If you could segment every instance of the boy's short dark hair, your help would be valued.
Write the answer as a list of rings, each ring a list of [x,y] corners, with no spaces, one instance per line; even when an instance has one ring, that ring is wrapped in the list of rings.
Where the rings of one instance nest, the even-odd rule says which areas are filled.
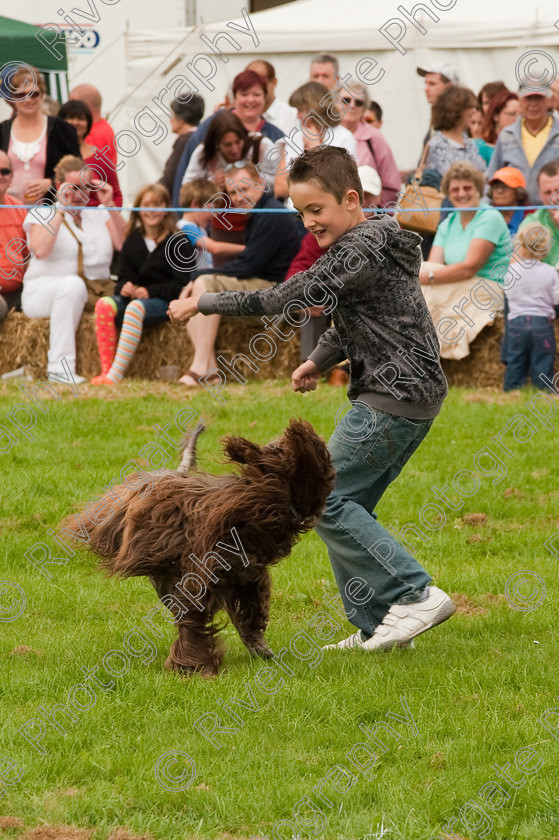
[[[204,114],[205,104],[203,97],[198,94],[192,94],[191,98],[184,103],[180,98],[173,100],[170,104],[171,110],[177,118],[192,126],[198,126]]]
[[[355,190],[359,197],[359,202],[363,205],[363,189],[355,160],[345,148],[334,146],[320,146],[306,151],[292,162],[288,176],[288,184],[308,182],[312,180],[318,183],[324,191],[333,195],[340,205],[348,189]]]
[[[202,208],[220,191],[217,185],[213,181],[206,179],[200,178],[183,184],[180,190],[180,205],[187,209],[192,206]]]

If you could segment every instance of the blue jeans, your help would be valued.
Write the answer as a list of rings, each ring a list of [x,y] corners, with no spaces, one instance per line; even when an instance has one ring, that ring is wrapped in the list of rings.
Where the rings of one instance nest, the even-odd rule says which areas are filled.
[[[406,419],[372,409],[357,401],[336,427],[328,445],[337,475],[335,486],[327,500],[325,510],[315,529],[327,546],[330,560],[348,619],[368,636],[372,635],[392,605],[423,600],[431,578],[418,562],[378,522],[374,509],[385,491],[423,440],[433,421]]]
[[[157,298],[148,298],[140,301],[145,309],[145,316],[143,322],[144,325],[155,324],[168,320],[167,311],[169,307],[169,303],[163,299]],[[117,327],[121,326],[126,308],[134,299],[122,297],[121,295],[114,295],[112,299],[116,302],[117,308],[117,312],[115,320]]]
[[[546,389],[539,375],[544,374],[552,381],[553,377],[555,350],[555,341],[553,321],[543,316],[519,316],[507,322],[506,354],[507,362],[504,383],[504,390],[509,391],[520,387],[526,384],[529,372],[533,386],[542,390]]]

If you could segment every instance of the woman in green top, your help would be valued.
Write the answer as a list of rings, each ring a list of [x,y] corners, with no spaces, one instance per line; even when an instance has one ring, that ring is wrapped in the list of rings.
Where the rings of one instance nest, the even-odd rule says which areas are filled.
[[[506,89],[500,91],[492,98],[485,116],[481,137],[474,140],[480,154],[488,165],[493,153],[497,139],[502,129],[515,122],[520,113],[520,100],[516,93]]]
[[[442,358],[459,359],[469,355],[469,345],[484,327],[493,321],[496,313],[500,311],[504,302],[502,286],[510,258],[510,234],[501,212],[489,207],[479,206],[484,186],[484,176],[474,165],[467,161],[453,163],[444,176],[441,187],[443,192],[453,203],[456,209],[440,224],[427,262],[420,268],[420,282],[441,343]]]

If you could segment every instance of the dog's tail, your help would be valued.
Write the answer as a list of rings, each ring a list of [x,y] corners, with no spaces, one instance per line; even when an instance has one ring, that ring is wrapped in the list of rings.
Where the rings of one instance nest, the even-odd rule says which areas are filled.
[[[183,442],[181,461],[176,471],[184,475],[196,468],[196,456],[197,440],[200,434],[204,431],[205,427],[203,421],[200,421],[197,427],[187,436],[185,438]]]

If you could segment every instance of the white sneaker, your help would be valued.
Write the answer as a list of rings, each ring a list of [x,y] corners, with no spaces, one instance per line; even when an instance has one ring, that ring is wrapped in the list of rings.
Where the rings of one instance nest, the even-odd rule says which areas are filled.
[[[358,632],[335,644],[330,644],[322,647],[323,650],[339,649],[346,650],[355,648],[359,648],[363,650],[368,650],[367,646],[367,641],[363,640],[362,632],[359,630]],[[415,646],[413,640],[408,641],[410,642],[406,642],[401,646],[412,648]]]
[[[404,646],[412,639],[446,620],[454,614],[456,607],[448,595],[436,586],[429,586],[429,596],[424,601],[405,604],[396,604],[392,606],[381,623],[376,629],[372,637],[366,641],[361,643],[362,648],[368,651],[388,649],[395,646]]]
[[[322,650],[340,649],[347,650],[355,648],[363,648],[364,643],[361,631],[359,629],[357,632],[337,643],[323,646]]]

